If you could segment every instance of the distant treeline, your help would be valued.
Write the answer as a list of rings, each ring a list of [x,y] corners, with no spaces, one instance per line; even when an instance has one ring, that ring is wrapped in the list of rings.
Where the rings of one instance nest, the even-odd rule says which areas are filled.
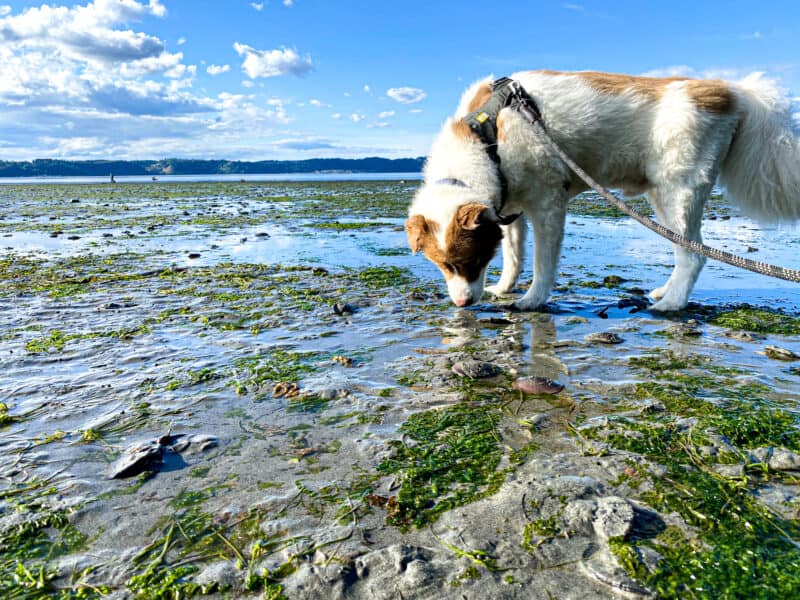
[[[241,161],[177,159],[123,161],[101,160],[74,161],[51,159],[38,159],[30,161],[0,161],[0,177],[77,176],[142,175],[255,174],[286,173],[349,172],[374,173],[421,172],[424,161],[424,157],[395,159],[370,157],[359,159],[344,159],[340,158],[295,160]]]

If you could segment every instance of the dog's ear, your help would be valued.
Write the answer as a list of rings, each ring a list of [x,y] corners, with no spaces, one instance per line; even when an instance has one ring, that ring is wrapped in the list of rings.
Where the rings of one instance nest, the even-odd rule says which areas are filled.
[[[460,207],[456,215],[456,222],[461,229],[472,230],[477,229],[482,223],[490,220],[489,207],[478,203],[470,203]]]
[[[428,224],[423,215],[416,215],[409,217],[405,224],[405,228],[407,233],[409,245],[413,253],[415,253],[422,249],[424,238],[429,232]]]

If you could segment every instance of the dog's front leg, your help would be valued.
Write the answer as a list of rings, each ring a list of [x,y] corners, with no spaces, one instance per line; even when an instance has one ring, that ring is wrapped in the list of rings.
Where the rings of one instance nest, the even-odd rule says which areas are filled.
[[[516,307],[523,310],[532,310],[541,306],[547,301],[553,286],[559,261],[564,232],[566,213],[566,202],[555,201],[538,207],[533,213],[528,215],[532,222],[534,235],[534,279],[529,289],[524,296],[515,302]]]
[[[502,273],[497,284],[487,287],[487,291],[495,295],[506,294],[512,290],[518,279],[524,257],[524,246],[527,228],[527,223],[524,217],[520,216],[508,226],[500,226],[503,232],[502,245]]]

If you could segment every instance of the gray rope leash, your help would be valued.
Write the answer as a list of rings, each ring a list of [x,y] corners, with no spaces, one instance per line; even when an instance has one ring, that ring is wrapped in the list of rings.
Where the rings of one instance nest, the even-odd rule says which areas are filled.
[[[545,128],[540,115],[533,111],[520,91],[515,89],[517,100],[515,107],[531,124],[538,124],[540,133],[559,157],[573,171],[591,188],[619,210],[666,239],[695,253],[738,267],[761,274],[794,282],[800,282],[800,271],[749,259],[690,240],[659,224],[631,208],[598,183],[570,158],[555,142]],[[516,86],[519,86],[518,82],[513,82]]]

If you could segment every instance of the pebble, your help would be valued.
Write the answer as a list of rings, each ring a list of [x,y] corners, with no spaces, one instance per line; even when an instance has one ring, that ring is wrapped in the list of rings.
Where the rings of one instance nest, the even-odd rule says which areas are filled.
[[[769,358],[786,361],[794,361],[800,359],[800,355],[788,349],[769,345],[764,347],[764,354]]]
[[[354,307],[347,303],[338,302],[333,305],[333,311],[336,315],[343,316],[351,315],[354,311]]]
[[[189,259],[195,259],[200,257],[201,256],[200,253],[192,252],[194,253],[189,253],[188,256]]]
[[[770,469],[778,471],[800,471],[800,454],[781,448],[775,448],[768,462]]]
[[[75,235],[71,235],[66,238],[69,240],[76,240],[80,239],[80,236]]]
[[[598,500],[597,507],[594,518],[593,524],[596,535],[600,538],[604,540],[614,537],[623,537],[630,532],[634,518],[634,513],[633,508],[627,500],[621,497],[615,496],[609,496]]]
[[[464,360],[456,363],[452,365],[451,369],[453,373],[459,376],[474,379],[494,377],[502,373],[502,369],[496,365],[486,362],[475,360]]]
[[[259,232],[255,234],[255,237],[260,238],[267,238],[271,236],[268,233],[264,232]]]
[[[564,389],[564,385],[557,381],[544,377],[524,377],[516,380],[512,383],[512,387],[525,393],[534,394],[557,394]]]
[[[616,333],[610,332],[598,332],[587,335],[584,339],[588,342],[593,343],[609,344],[610,345],[623,343],[624,339]]]
[[[738,341],[751,342],[759,341],[765,339],[765,336],[751,332],[743,331],[725,331],[724,336]]]
[[[585,324],[590,321],[585,317],[579,316],[569,316],[564,322],[569,325],[578,324]]]

